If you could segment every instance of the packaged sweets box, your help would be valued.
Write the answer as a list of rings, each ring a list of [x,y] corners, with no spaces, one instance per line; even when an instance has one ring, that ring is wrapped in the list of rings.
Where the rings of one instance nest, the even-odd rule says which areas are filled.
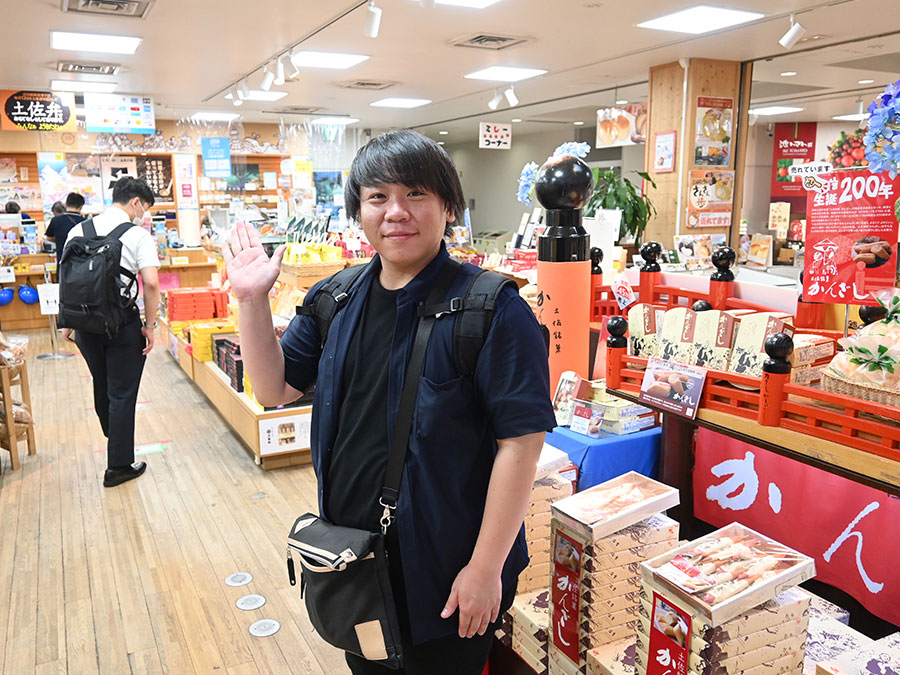
[[[735,331],[740,319],[728,312],[716,310],[710,310],[697,313],[694,331],[694,339],[695,345],[691,364],[722,371],[726,370],[730,358]]]
[[[634,639],[627,638],[622,640],[589,650],[586,657],[587,665],[587,671],[589,675],[633,675],[636,644]]]
[[[734,344],[727,371],[757,377],[761,376],[763,363],[768,357],[764,349],[765,342],[768,337],[776,333],[786,333],[792,336],[794,332],[793,327],[784,319],[789,317],[776,313],[759,313],[742,317],[737,329]]]
[[[585,543],[590,544],[602,538],[615,533],[648,517],[679,504],[678,490],[643,476],[633,471],[552,504],[553,517],[570,529]]]
[[[663,318],[666,312],[664,307],[644,303],[640,303],[630,308],[628,314],[629,354],[645,357],[655,356],[658,354],[659,336],[663,323]]]
[[[659,344],[659,357],[667,361],[685,364],[691,364],[694,358],[696,325],[698,314],[690,309],[683,307],[669,309],[665,314]]]
[[[661,588],[682,606],[694,610],[710,624],[719,625],[774,597],[783,591],[815,576],[815,567],[813,559],[737,523],[733,524],[641,564],[641,574],[644,581]]]

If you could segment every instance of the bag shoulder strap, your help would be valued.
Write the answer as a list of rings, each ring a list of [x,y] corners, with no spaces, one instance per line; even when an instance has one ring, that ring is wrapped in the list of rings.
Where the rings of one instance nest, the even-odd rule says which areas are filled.
[[[133,227],[137,226],[130,222],[123,222],[110,232],[107,237],[111,239],[120,240],[123,235]]]
[[[82,222],[83,232],[84,236],[89,238],[93,238],[97,236],[97,235],[92,216]]]
[[[505,287],[510,286],[517,289],[515,282],[499,273],[481,269],[472,279],[463,297],[456,297],[438,304],[429,304],[419,309],[420,316],[433,315],[437,317],[458,313],[454,331],[454,362],[458,373],[462,376],[470,376],[474,371],[478,356],[490,329],[498,297]]]
[[[346,305],[350,297],[349,292],[367,265],[358,265],[339,271],[327,280],[316,296],[312,303],[297,307],[297,314],[311,316],[315,319],[320,337],[322,347],[324,347],[331,324],[338,311]]]
[[[382,532],[385,534],[393,521],[408,447],[420,377],[423,371],[425,356],[437,315],[427,315],[419,318],[410,358],[408,362],[400,399],[400,403],[391,440],[390,450],[381,497],[379,502],[384,509],[381,520]],[[462,265],[449,257],[441,269],[424,306],[431,306],[445,299]]]

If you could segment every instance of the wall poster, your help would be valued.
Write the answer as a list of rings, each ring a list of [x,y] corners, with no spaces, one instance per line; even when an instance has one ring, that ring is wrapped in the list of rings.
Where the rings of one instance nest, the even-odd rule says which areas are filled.
[[[704,97],[698,97],[696,113],[696,131],[694,149],[694,166],[729,166],[731,159],[731,145],[733,129],[734,103],[734,98]]]

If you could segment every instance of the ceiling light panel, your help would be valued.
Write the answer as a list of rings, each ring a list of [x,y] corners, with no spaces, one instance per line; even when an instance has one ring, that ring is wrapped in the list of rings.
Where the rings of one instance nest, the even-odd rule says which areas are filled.
[[[353,54],[310,51],[296,51],[291,56],[292,63],[298,67],[338,69],[346,69],[358,64],[369,59],[369,56]]]
[[[276,101],[281,99],[288,95],[288,93],[283,91],[274,91],[250,90],[245,99],[249,101]],[[224,96],[225,98],[230,100],[233,96],[230,92]]]
[[[545,74],[548,70],[528,68],[523,68],[508,66],[491,66],[491,67],[465,75],[466,79],[473,79],[506,82],[516,82],[537,76]]]
[[[701,34],[723,29],[761,19],[765,16],[760,13],[729,9],[705,5],[698,5],[642,23],[638,27],[667,31],[694,34]]]
[[[425,99],[401,98],[385,98],[370,104],[370,106],[377,107],[410,108],[414,108],[426,105],[432,102],[431,100]]]
[[[113,93],[119,84],[115,82],[100,82],[84,81],[62,80],[51,80],[50,87],[52,91],[70,92]]]
[[[853,113],[855,114],[850,114],[834,116],[832,119],[840,121],[857,121],[855,122],[863,121],[868,115],[865,113]]]
[[[130,55],[135,53],[142,40],[136,37],[79,33],[56,31],[50,31],[52,49],[80,52],[124,54]]]
[[[757,108],[749,110],[749,114],[764,116],[771,116],[799,112],[803,111],[803,108],[784,106],[769,106],[767,107]]]
[[[499,2],[501,0],[435,0],[435,4],[441,5],[465,7],[479,9],[483,9]]]

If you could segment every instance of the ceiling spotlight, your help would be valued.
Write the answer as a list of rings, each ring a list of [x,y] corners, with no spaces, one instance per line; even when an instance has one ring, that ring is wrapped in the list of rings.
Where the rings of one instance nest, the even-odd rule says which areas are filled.
[[[241,98],[240,93],[236,88],[231,90],[232,101],[233,105],[237,107],[242,105],[244,101],[242,97]]]
[[[282,56],[277,58],[275,69],[275,77],[273,83],[278,86],[281,86],[285,84],[285,70]]]
[[[520,118],[512,118],[511,122],[516,123],[522,122],[522,119]]]
[[[439,135],[448,135],[449,133],[449,131],[443,130],[438,131]]]
[[[618,99],[620,100],[616,100],[615,103],[617,105],[627,105],[628,103],[628,101],[624,99]]]
[[[794,71],[785,71],[780,73],[780,76],[785,77],[789,77],[796,76],[798,72]]]
[[[581,121],[576,121],[572,123],[576,126],[583,126],[585,122]]]
[[[492,110],[496,110],[499,106],[503,98],[503,92],[495,92],[493,97],[488,104],[488,107]]]
[[[264,69],[263,77],[261,82],[260,87],[263,91],[269,91],[271,88],[275,80],[275,74],[269,70],[269,66],[267,63]]]
[[[778,42],[784,49],[792,49],[802,37],[807,33],[807,29],[798,22],[795,21],[795,17],[792,13],[790,17],[791,26]]]
[[[874,83],[874,79],[861,79],[863,80],[858,80],[858,84],[865,85]]]
[[[367,9],[366,17],[363,32],[366,37],[373,38],[377,38],[379,31],[382,14],[382,10],[375,6],[375,0],[370,0]]]
[[[245,99],[249,98],[250,94],[250,89],[246,78],[241,80],[238,86],[238,93],[241,98]]]
[[[520,102],[516,95],[514,91],[514,87],[510,86],[503,92],[510,107],[516,106]]]

